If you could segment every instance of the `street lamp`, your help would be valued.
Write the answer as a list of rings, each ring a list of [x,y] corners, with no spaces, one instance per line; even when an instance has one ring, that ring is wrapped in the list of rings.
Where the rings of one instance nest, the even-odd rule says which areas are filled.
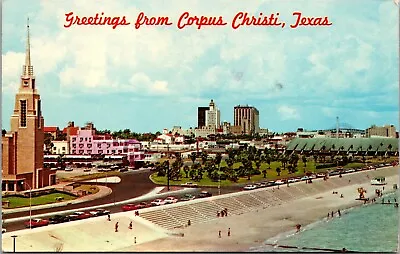
[[[18,236],[15,235],[10,236],[13,238],[13,252],[16,252],[16,237]]]
[[[32,189],[30,185],[27,183],[22,181],[21,183],[23,184],[21,185],[25,184],[29,187],[30,191],[29,192],[29,218],[30,216],[29,225],[30,230],[32,227],[31,228],[32,224],[31,226],[32,220],[32,209],[31,194]]]

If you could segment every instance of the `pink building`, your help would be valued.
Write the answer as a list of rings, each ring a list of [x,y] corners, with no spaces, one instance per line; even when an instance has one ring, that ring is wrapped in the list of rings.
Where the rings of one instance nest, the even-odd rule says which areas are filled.
[[[76,135],[70,135],[70,148],[71,154],[80,155],[125,155],[133,167],[135,161],[144,160],[145,156],[144,151],[141,151],[142,147],[140,142],[136,140],[132,139],[127,140],[117,139],[113,139],[111,135],[107,134],[103,135],[95,135],[95,129],[79,129]]]

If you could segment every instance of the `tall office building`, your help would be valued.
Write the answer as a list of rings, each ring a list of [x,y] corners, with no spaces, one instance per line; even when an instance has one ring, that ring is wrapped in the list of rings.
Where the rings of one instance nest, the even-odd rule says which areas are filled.
[[[11,131],[2,136],[2,191],[18,191],[39,188],[55,184],[56,182],[56,170],[43,167],[44,151],[44,119],[42,115],[40,95],[35,86],[35,77],[33,73],[33,67],[31,63],[30,50],[29,23],[27,24],[27,40],[25,62],[18,92],[15,97],[15,105],[13,113],[11,116]]]
[[[208,127],[215,127],[217,130],[220,126],[220,111],[215,105],[214,101],[212,99],[209,105],[209,109],[206,112],[206,118],[205,125]]]
[[[250,135],[252,134],[259,133],[259,112],[255,107],[249,106],[241,106],[239,105],[234,107],[234,126],[240,126],[242,134],[246,134]]]
[[[209,107],[198,107],[198,122],[197,127],[200,128],[206,126],[206,111],[209,110]]]

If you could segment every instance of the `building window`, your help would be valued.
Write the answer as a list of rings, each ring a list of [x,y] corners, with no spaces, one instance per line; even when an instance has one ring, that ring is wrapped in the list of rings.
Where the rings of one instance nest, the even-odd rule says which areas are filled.
[[[92,144],[87,144],[87,147],[90,148],[92,147]]]
[[[76,144],[73,144],[72,147],[75,148],[76,148]]]
[[[92,152],[92,150],[87,150],[87,154],[91,154]]]
[[[72,142],[76,142],[76,137],[74,137],[73,139],[72,137]]]
[[[79,148],[83,148],[84,144],[79,144]]]
[[[87,141],[87,137],[85,137],[85,141]]]
[[[109,154],[109,150],[107,150],[107,154]]]
[[[80,140],[80,142],[83,142],[83,137],[81,137]]]
[[[101,154],[103,153],[103,150],[98,150],[98,153]]]
[[[20,100],[20,127],[26,127],[26,122],[27,106],[27,101],[25,100]]]
[[[72,150],[72,154],[75,154],[76,152],[76,150]]]
[[[62,150],[65,151],[67,149],[64,147],[62,147]]]
[[[37,124],[38,128],[41,128],[41,113],[42,115],[41,108],[41,100],[37,100],[37,110],[38,122]]]
[[[115,150],[112,150],[113,155],[115,152]]]
[[[98,143],[97,146],[99,148],[101,148],[101,143]]]
[[[79,150],[79,154],[83,154],[84,152],[84,150]]]

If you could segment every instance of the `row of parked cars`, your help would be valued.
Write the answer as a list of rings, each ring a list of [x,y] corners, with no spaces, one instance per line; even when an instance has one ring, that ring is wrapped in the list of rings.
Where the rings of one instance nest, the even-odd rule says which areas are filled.
[[[55,215],[47,219],[40,219],[42,218],[34,219],[30,220],[24,223],[25,227],[29,228],[33,228],[37,227],[46,226],[50,224],[55,224],[78,220],[85,219],[93,217],[101,216],[110,214],[110,211],[103,209],[99,208],[89,212],[78,211],[68,215]]]
[[[302,181],[306,181],[311,180],[317,178],[322,178],[326,176],[331,176],[345,174],[354,172],[358,171],[369,170],[373,170],[377,168],[374,166],[366,166],[368,167],[358,168],[347,168],[349,169],[337,168],[336,170],[328,172],[323,173],[313,174],[309,176],[298,177],[286,179],[281,179],[273,181],[263,182],[247,185],[242,189],[247,190],[254,190],[254,189],[266,187],[280,185],[284,184],[297,182]],[[380,164],[376,166],[379,167],[383,167],[390,166],[393,164]]]
[[[189,194],[186,194],[179,199],[173,196],[170,196],[164,199],[156,199],[149,203],[143,202],[138,203],[140,204],[128,204],[124,205],[121,207],[122,211],[127,211],[136,210],[149,207],[176,203],[180,201],[187,201],[192,200],[196,198],[203,198],[210,197],[213,195],[212,194],[206,191],[202,191],[197,196]]]

